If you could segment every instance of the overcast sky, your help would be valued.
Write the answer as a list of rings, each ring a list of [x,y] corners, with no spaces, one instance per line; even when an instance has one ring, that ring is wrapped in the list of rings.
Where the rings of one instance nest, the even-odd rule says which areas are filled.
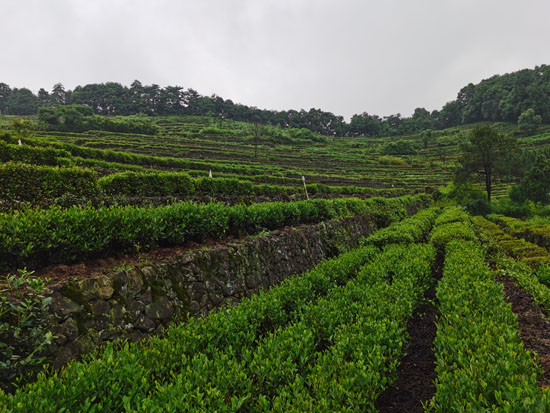
[[[216,94],[239,103],[270,109],[298,109],[320,108],[348,118],[355,113],[366,112],[382,116],[397,113],[409,116],[417,106],[433,110],[454,99],[460,88],[471,82],[476,83],[490,76],[550,63],[550,0],[540,0],[183,0],[0,0],[0,81],[15,87],[27,87],[36,92],[41,86],[48,90],[58,81],[71,90],[78,85],[113,81],[128,85],[137,78],[144,84],[176,85],[195,89],[203,95]]]

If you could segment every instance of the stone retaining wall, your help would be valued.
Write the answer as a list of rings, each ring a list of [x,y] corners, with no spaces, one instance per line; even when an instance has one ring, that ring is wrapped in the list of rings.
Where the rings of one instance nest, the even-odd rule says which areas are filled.
[[[135,341],[161,330],[171,321],[184,319],[189,316],[203,315],[225,303],[234,303],[263,289],[273,286],[289,276],[307,271],[325,259],[358,245],[359,239],[377,230],[376,215],[368,215],[336,220],[314,225],[304,225],[297,228],[271,232],[267,235],[251,237],[238,243],[229,243],[210,249],[194,250],[161,263],[142,266],[95,278],[68,282],[52,287],[52,309],[56,323],[53,328],[57,338],[52,346],[53,364],[56,368],[109,340],[124,339]],[[408,207],[408,213],[412,213],[417,209]]]

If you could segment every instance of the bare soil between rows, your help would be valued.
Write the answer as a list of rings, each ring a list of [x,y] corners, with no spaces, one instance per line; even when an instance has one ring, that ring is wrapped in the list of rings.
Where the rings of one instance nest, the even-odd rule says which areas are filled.
[[[517,315],[520,329],[520,335],[526,349],[537,353],[539,362],[545,372],[539,379],[538,385],[544,387],[550,386],[550,322],[545,316],[541,309],[534,301],[530,295],[526,292],[513,280],[507,277],[501,277],[500,280],[504,287],[507,301],[512,304],[512,311]]]
[[[432,398],[435,393],[435,381],[436,377],[435,366],[436,358],[434,352],[433,345],[436,334],[436,322],[439,312],[436,306],[436,291],[434,286],[425,293],[426,302],[417,309],[408,323],[407,327],[410,338],[405,350],[407,354],[401,361],[397,374],[397,380],[376,400],[375,407],[381,412],[425,412],[422,403]],[[442,263],[438,262],[436,274],[436,282],[442,277]]]

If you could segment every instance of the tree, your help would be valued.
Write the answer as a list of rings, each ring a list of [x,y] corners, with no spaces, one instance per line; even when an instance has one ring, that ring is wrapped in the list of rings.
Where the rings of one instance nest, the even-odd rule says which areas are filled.
[[[527,135],[534,133],[540,124],[542,119],[541,115],[536,115],[534,110],[531,108],[521,113],[518,119],[518,129],[523,133]]]
[[[8,113],[9,101],[13,93],[11,89],[8,85],[4,83],[0,83],[0,114],[6,114]]]
[[[51,96],[45,89],[41,88],[38,92],[38,101],[39,107],[46,106],[50,106],[51,102]]]
[[[517,201],[521,201],[524,199],[529,199],[535,202],[539,202],[548,203],[550,200],[550,153],[548,150],[544,151],[544,150],[537,153],[536,159],[531,168],[521,182],[519,186],[515,186],[511,192],[510,197]]]
[[[10,97],[8,104],[8,113],[15,115],[32,115],[36,114],[38,107],[38,98],[29,89],[23,88],[18,89],[14,89]]]
[[[455,175],[455,183],[461,184],[467,182],[472,176],[476,176],[484,181],[488,202],[491,203],[492,184],[498,177],[502,177],[510,174],[510,169],[514,163],[509,162],[514,159],[514,155],[516,148],[516,143],[515,139],[501,134],[495,129],[489,125],[482,125],[473,129],[465,143],[460,145],[461,155],[458,168]]]
[[[67,94],[64,87],[61,83],[56,83],[53,87],[51,94],[52,103],[58,105],[63,105],[68,103],[67,100]]]

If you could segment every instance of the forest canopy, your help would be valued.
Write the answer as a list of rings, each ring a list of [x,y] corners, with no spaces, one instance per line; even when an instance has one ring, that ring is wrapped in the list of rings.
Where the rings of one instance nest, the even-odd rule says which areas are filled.
[[[402,117],[400,113],[382,117],[364,112],[353,116],[348,123],[343,117],[320,109],[273,111],[239,104],[216,95],[204,96],[192,89],[175,86],[144,85],[136,79],[129,87],[113,82],[78,86],[73,90],[66,90],[60,82],[49,92],[42,88],[35,94],[27,88],[12,88],[4,83],[0,83],[0,114],[23,115],[35,115],[41,107],[76,104],[90,107],[96,115],[121,116],[143,114],[153,116],[182,115],[202,115],[249,122],[258,118],[263,123],[284,127],[303,128],[328,136],[361,136],[400,135],[485,121],[498,121],[517,122],[521,114],[530,110],[545,123],[550,123],[550,66],[544,65],[502,75],[496,75],[477,84],[470,83],[459,91],[456,99],[447,103],[439,110],[430,111],[418,107],[410,117]]]

